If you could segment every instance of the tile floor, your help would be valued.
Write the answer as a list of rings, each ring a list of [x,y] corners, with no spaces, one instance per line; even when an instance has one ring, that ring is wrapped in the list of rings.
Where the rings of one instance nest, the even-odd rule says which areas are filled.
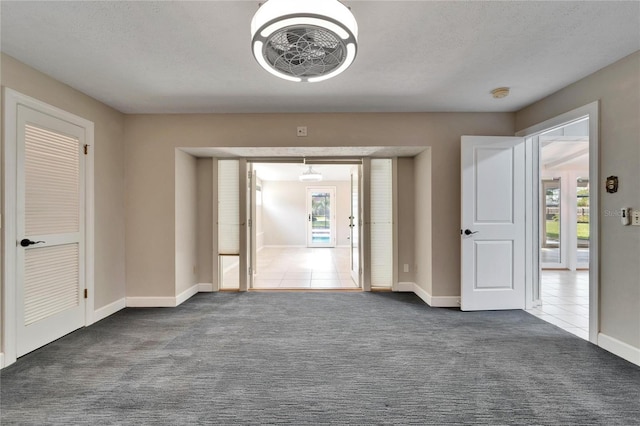
[[[541,297],[542,305],[526,311],[581,338],[588,340],[589,312],[589,272],[585,270],[574,271],[562,270],[543,270],[541,276]]]
[[[359,288],[351,278],[349,248],[264,248],[258,252],[257,263],[257,272],[253,289],[354,289]],[[238,289],[238,270],[237,266],[224,273],[222,289]]]

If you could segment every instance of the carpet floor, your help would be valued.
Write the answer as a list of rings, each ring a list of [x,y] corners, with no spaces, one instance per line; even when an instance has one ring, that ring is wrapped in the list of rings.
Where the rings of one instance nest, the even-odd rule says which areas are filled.
[[[177,308],[128,308],[24,356],[0,373],[0,420],[2,424],[434,424],[640,425],[640,368],[523,311],[461,312],[456,309],[430,308],[411,293],[277,293],[251,292],[247,293],[200,293]]]

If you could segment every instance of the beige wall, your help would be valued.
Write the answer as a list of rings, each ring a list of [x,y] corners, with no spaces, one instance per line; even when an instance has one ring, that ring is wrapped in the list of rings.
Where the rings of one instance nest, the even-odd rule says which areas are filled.
[[[516,129],[521,130],[597,100],[600,100],[600,172],[597,178],[592,177],[592,184],[601,188],[600,199],[600,308],[601,332],[640,349],[640,227],[622,227],[618,217],[606,214],[624,207],[640,208],[640,117],[640,51],[621,60],[516,113]],[[614,194],[604,192],[604,179],[611,175],[618,175],[620,183],[618,192]]]
[[[415,200],[414,187],[415,183],[414,178],[414,158],[398,158],[397,163],[397,197],[398,209],[397,213],[398,231],[398,282],[416,282],[415,271],[416,256],[414,232],[414,221],[415,217],[423,218],[423,216],[415,216],[414,205]],[[403,264],[409,265],[409,272],[403,272]],[[420,181],[417,185],[424,185]]]
[[[457,285],[446,285],[450,280],[439,267],[435,272],[431,266],[438,263],[432,261],[434,254],[432,247],[436,248],[436,254],[442,247],[441,240],[432,240],[432,233],[433,207],[438,208],[439,201],[432,202],[432,180],[438,180],[432,175],[431,148],[416,156],[414,160],[414,210],[415,224],[412,230],[415,236],[415,283],[429,294],[434,295],[434,281],[438,284],[437,288],[441,290],[436,296],[456,296],[460,294],[459,265]],[[457,247],[459,254],[459,232],[455,232]],[[460,227],[458,218],[457,228]],[[450,247],[453,252],[455,247]],[[443,261],[442,257],[437,261]]]
[[[274,245],[279,246],[307,246],[307,211],[306,188],[311,187],[335,187],[336,191],[335,207],[336,225],[336,245],[341,246],[349,246],[349,241],[350,191],[350,182],[342,181],[325,181],[314,184],[292,181],[263,181],[263,200],[264,242],[266,246]]]
[[[212,272],[213,250],[212,238],[213,226],[213,184],[214,180],[213,171],[213,159],[209,158],[197,158],[197,204],[198,208],[197,217],[198,264],[198,283],[213,283]]]
[[[95,295],[94,304],[96,310],[125,296],[125,259],[124,176],[124,115],[117,111],[84,94],[33,69],[9,56],[1,54],[1,85],[19,92],[94,122],[95,126],[94,145],[95,170]]]
[[[125,165],[127,185],[126,210],[127,296],[174,296],[174,266],[175,250],[174,233],[166,231],[174,226],[174,148],[181,147],[261,146],[266,147],[291,146],[384,146],[401,145],[431,147],[434,203],[432,220],[433,240],[438,242],[438,249],[433,251],[433,296],[459,295],[460,280],[459,231],[460,191],[460,136],[465,135],[514,135],[514,113],[429,113],[375,114],[363,113],[359,114],[199,114],[177,115],[126,115],[125,120]],[[309,128],[309,137],[296,138],[295,130],[300,124]],[[413,250],[413,246],[399,248],[399,252]]]
[[[198,192],[196,158],[180,150],[175,150],[175,293],[179,294],[198,283],[198,202],[197,198]]]

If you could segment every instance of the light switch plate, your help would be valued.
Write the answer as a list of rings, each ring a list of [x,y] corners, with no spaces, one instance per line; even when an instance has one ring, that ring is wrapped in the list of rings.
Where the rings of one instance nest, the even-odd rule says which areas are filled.
[[[640,210],[633,210],[631,216],[631,225],[638,226],[640,226]]]

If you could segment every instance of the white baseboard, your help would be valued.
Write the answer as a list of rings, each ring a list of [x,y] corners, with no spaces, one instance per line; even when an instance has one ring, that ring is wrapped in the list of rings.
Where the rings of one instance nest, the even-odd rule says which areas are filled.
[[[308,246],[304,245],[264,245],[263,248],[305,248]]]
[[[181,304],[190,298],[194,295],[198,293],[199,289],[199,284],[196,284],[191,287],[183,291],[183,292],[176,296],[176,302],[175,306],[177,306]]]
[[[194,295],[199,292],[199,288],[200,284],[196,284],[174,297],[126,297],[126,307],[175,307],[180,305]]]
[[[637,348],[605,334],[599,332],[598,337],[598,346],[636,365],[640,366],[640,348]]]
[[[352,246],[348,245],[336,245],[336,248],[349,248]]]
[[[121,298],[94,311],[94,315],[93,318],[95,323],[125,308],[126,306],[126,298]]]
[[[414,289],[415,283],[411,282],[398,282],[397,285],[397,291],[400,292],[414,292]]]
[[[431,302],[430,306],[435,307],[447,307],[460,308],[460,296],[431,296]]]
[[[413,291],[416,295],[422,299],[427,305],[431,306],[432,300],[431,295],[415,283],[413,283],[414,286]]]
[[[398,291],[403,291],[408,292],[412,291],[427,304],[432,307],[460,307],[460,296],[433,296],[415,283],[409,282],[400,282],[398,285]]]
[[[198,286],[198,292],[213,292],[213,284],[211,283],[199,283]]]
[[[174,307],[176,306],[176,297],[126,297],[126,307]]]

